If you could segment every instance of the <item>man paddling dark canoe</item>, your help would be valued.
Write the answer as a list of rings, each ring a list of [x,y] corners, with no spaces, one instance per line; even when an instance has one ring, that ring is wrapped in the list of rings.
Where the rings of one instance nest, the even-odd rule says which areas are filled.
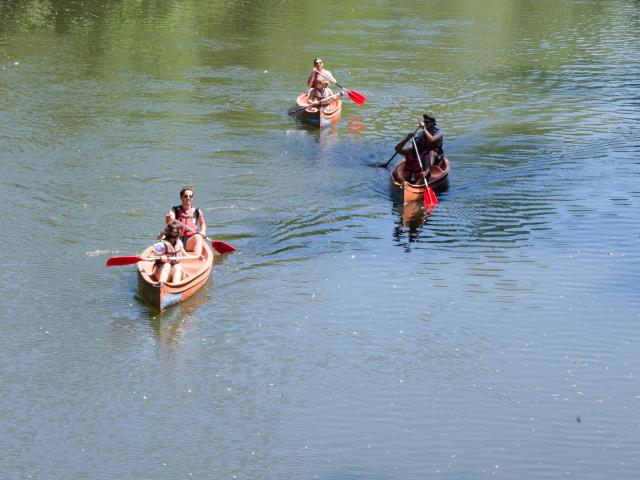
[[[424,114],[422,122],[419,123],[423,130],[417,135],[422,138],[422,142],[424,151],[429,156],[429,171],[432,166],[444,160],[443,139],[443,132],[436,127],[436,120],[434,117]]]
[[[443,132],[436,127],[436,118],[425,114],[418,128],[422,130],[416,135],[414,134],[418,131],[407,134],[405,138],[396,145],[395,151],[405,156],[405,163],[402,172],[398,172],[403,176],[402,180],[414,184],[418,184],[423,183],[425,177],[428,180],[431,174],[431,167],[436,164],[442,161],[444,157],[443,147]],[[420,156],[419,160],[416,151],[416,146]]]

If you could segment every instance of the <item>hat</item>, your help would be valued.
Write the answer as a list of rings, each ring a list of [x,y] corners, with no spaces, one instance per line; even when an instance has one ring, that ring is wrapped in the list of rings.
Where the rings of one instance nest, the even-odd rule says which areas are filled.
[[[436,122],[436,119],[433,117],[426,114],[423,114],[423,120],[426,121],[431,121],[435,126]]]

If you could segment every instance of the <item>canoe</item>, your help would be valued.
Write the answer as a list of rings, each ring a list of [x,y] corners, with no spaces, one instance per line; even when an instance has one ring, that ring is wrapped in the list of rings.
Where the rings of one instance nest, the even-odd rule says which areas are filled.
[[[306,108],[300,108],[309,105],[306,91],[297,97],[296,101],[296,105],[292,110],[301,109],[292,114],[300,121],[314,126],[325,127],[330,125],[338,120],[341,113],[342,101],[340,95],[328,100],[328,104],[324,105],[320,108],[314,106]]]
[[[403,160],[397,164],[390,174],[390,188],[392,193],[402,199],[403,203],[418,202],[423,202],[425,184],[419,185],[401,181],[401,174],[405,161]],[[447,157],[444,157],[444,161],[432,167],[431,174],[429,181],[429,186],[437,193],[448,189],[449,174],[451,169],[451,165]]]
[[[214,255],[207,241],[203,243],[203,251],[202,258],[181,260],[183,271],[183,280],[176,283],[169,282],[162,284],[152,276],[154,263],[145,261],[138,262],[138,272],[139,288],[142,296],[160,311],[190,297],[200,289],[209,279],[212,269]],[[153,257],[153,246],[149,246],[140,256],[144,258]]]

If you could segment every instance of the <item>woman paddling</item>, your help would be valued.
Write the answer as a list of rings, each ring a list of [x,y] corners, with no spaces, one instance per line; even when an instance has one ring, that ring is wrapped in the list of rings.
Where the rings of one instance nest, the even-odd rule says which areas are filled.
[[[183,228],[182,241],[186,250],[193,253],[198,256],[202,254],[203,239],[206,235],[206,230],[207,226],[201,209],[193,206],[194,188],[188,184],[180,190],[181,205],[172,207],[165,217],[167,223],[173,220],[179,220],[184,226]]]
[[[331,72],[324,68],[323,60],[317,57],[314,61],[314,66],[308,78],[307,83],[309,90],[307,96],[309,103],[317,102],[333,95],[332,91],[329,87],[331,83],[337,83]]]

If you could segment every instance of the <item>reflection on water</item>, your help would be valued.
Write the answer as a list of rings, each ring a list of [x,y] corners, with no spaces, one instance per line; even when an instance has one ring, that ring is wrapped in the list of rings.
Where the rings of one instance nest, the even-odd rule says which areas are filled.
[[[366,129],[367,125],[365,121],[365,117],[356,115],[349,117],[346,121],[346,130],[349,134],[356,135],[361,135],[366,133]]]
[[[414,246],[413,244],[419,242],[422,230],[429,227],[429,219],[434,212],[437,211],[438,207],[429,208],[425,208],[421,202],[415,202],[401,203],[395,200],[392,210],[396,218],[395,225],[393,229],[393,238],[396,244],[404,249],[405,252],[410,252]]]
[[[189,325],[189,320],[197,310],[199,306],[206,302],[215,301],[212,292],[212,286],[208,283],[198,292],[188,299],[173,306],[165,311],[160,313],[149,307],[144,314],[148,321],[156,337],[158,343],[166,345],[171,348],[175,348],[179,343],[183,335],[185,328]],[[137,296],[138,301],[142,301],[141,297]]]

